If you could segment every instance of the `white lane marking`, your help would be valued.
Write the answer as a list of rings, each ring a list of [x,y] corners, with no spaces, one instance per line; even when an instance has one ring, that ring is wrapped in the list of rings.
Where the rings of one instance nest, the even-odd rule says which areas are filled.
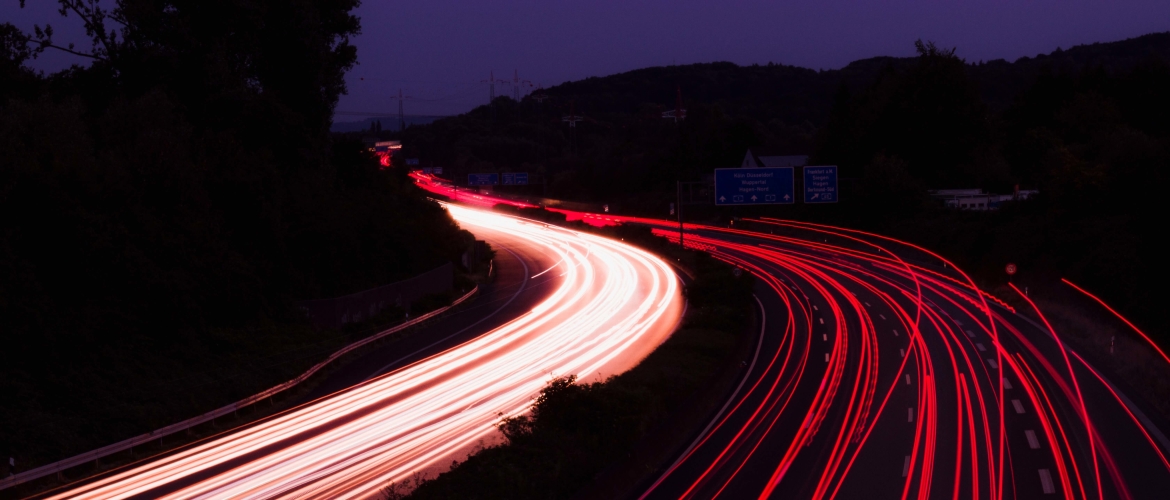
[[[1005,377],[1002,379],[1003,383],[1003,387],[1006,389],[1012,389],[1013,387],[1010,382],[1010,380]]]
[[[1025,434],[1030,448],[1033,449],[1039,449],[1040,445],[1037,436],[1033,430],[1025,430]]]
[[[963,325],[963,323],[959,320],[956,319],[955,322],[958,326],[962,327]]]
[[[830,357],[829,353],[825,353],[825,362],[829,362]]]
[[[868,302],[864,302],[864,304],[868,307],[873,307]]]
[[[914,416],[914,409],[912,408],[908,408],[908,422],[913,422]]]
[[[815,311],[819,311],[818,307],[815,305],[813,305],[814,312]]]
[[[827,334],[823,334],[823,340],[826,341],[827,341]]]
[[[992,369],[998,369],[998,366],[995,360],[991,359],[987,359],[986,361]]]
[[[906,385],[911,385],[911,378],[909,374],[905,374],[905,379]]]
[[[1039,473],[1041,481],[1043,492],[1046,494],[1055,494],[1056,492],[1051,475],[1048,469],[1039,469]]]
[[[883,314],[879,314],[879,316],[882,320],[886,320],[886,318]]]
[[[531,277],[531,278],[535,278],[547,273],[558,266],[564,260],[563,258],[549,268],[543,271],[532,276]]]
[[[685,457],[707,436],[711,429],[727,410],[736,397],[744,386],[755,367],[762,347],[767,320],[766,313],[764,306],[758,297],[754,293],[752,298],[756,301],[761,312],[761,322],[757,346],[753,355],[752,362],[748,365],[745,373],[739,384],[725,403],[699,435],[667,470],[663,474],[658,480],[659,483],[664,480],[666,476],[676,469]]]
[[[986,351],[986,349],[981,343],[977,343],[975,344],[978,350],[984,352]]]
[[[896,329],[892,331],[895,336],[899,336],[898,332]]]
[[[970,337],[974,338],[975,337],[975,333],[970,330],[965,330],[966,334]]]
[[[904,463],[902,473],[902,477],[907,477],[909,471],[910,461],[910,456],[906,455],[904,459]]]
[[[900,357],[904,357],[905,353],[905,350],[903,349],[899,349],[900,353]]]
[[[819,323],[823,325],[824,323],[823,318],[818,318],[819,322]]]
[[[1023,406],[1019,399],[1013,399],[1011,402],[1017,414],[1021,414],[1025,413],[1024,407]]]

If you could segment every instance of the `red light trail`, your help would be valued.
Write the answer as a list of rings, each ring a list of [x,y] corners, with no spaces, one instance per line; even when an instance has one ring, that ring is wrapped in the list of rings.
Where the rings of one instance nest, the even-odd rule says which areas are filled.
[[[927,498],[948,496],[952,498],[1157,498],[1170,486],[1170,443],[1139,408],[1064,343],[1036,305],[1021,295],[1043,326],[980,288],[957,265],[926,249],[878,234],[796,221],[749,218],[748,223],[773,230],[767,233],[686,223],[686,246],[712,254],[758,277],[764,328],[757,357],[733,398],[692,445],[645,492],[641,498]],[[654,227],[654,233],[678,243],[677,224],[671,221],[551,209],[591,225],[642,224]],[[1148,336],[1098,298],[1065,280],[1127,323],[1170,364],[1170,359]],[[478,203],[527,205],[483,195],[473,195]],[[422,178],[419,185],[438,194],[450,193]]]

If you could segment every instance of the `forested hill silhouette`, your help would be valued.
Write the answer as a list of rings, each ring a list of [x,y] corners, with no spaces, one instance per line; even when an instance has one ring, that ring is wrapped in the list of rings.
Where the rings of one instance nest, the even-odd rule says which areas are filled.
[[[728,115],[744,115],[763,120],[779,119],[792,125],[807,121],[820,126],[828,119],[835,93],[842,84],[855,88],[867,85],[884,71],[906,69],[915,63],[916,57],[873,57],[852,62],[841,69],[817,70],[773,63],[742,66],[727,62],[719,62],[646,68],[602,77],[593,77],[549,87],[544,92],[553,98],[574,99],[579,111],[601,113],[627,113],[649,103],[668,109],[674,104],[676,87],[683,88],[685,101],[718,104]],[[1015,60],[967,61],[969,74],[979,85],[982,97],[1000,108],[1006,106],[1043,71],[1078,72],[1088,68],[1099,68],[1112,72],[1129,70],[1153,59],[1170,60],[1170,33],[1155,33],[1121,41],[1083,45]]]
[[[383,171],[360,142],[331,137],[329,127],[345,73],[357,59],[349,38],[358,33],[357,0],[154,3],[60,1],[61,9],[91,26],[92,44],[62,45],[45,26],[26,34],[10,24],[0,24],[0,335],[0,454],[14,457],[23,468],[94,448],[208,411],[293,377],[346,339],[344,335],[310,328],[294,301],[347,294],[410,276],[457,258],[471,243],[442,209],[413,190],[400,171]],[[28,69],[27,62],[45,49],[80,53],[93,63],[44,76]]]
[[[645,68],[602,77],[592,77],[539,90],[516,104],[506,97],[456,117],[446,118],[404,133],[407,156],[423,157],[424,164],[447,165],[454,175],[485,167],[507,170],[544,169],[551,184],[559,174],[576,180],[588,164],[601,171],[619,164],[633,179],[622,184],[634,192],[646,191],[644,171],[661,178],[657,163],[668,160],[685,175],[698,176],[700,168],[738,165],[747,147],[755,146],[798,154],[818,151],[817,135],[829,122],[835,106],[885,80],[913,69],[920,58],[877,57],[856,61],[840,69],[821,71],[779,64],[741,66],[724,62]],[[1007,109],[1043,75],[1079,75],[1089,70],[1117,75],[1154,62],[1170,60],[1170,33],[1156,33],[1121,41],[1077,46],[1015,60],[963,61],[962,85],[970,86],[987,113],[999,114]],[[589,198],[625,196],[618,187],[593,186],[587,179],[574,183],[574,196]],[[679,90],[691,121],[675,128],[661,118],[661,112],[673,110]],[[560,118],[571,111],[584,117],[573,138]],[[632,156],[639,156],[637,167],[628,163]],[[542,94],[548,98],[537,101],[532,97]],[[667,129],[681,132],[663,135]]]
[[[841,203],[814,207],[802,205],[718,211],[703,205],[686,208],[695,220],[745,214],[797,217],[881,231],[944,251],[990,286],[1004,281],[1003,265],[1015,261],[1035,286],[1068,277],[1105,294],[1127,312],[1164,331],[1168,323],[1160,301],[1144,291],[1160,289],[1170,275],[1161,263],[1162,191],[1170,180],[1170,93],[1170,33],[1157,33],[1117,42],[1078,46],[1013,61],[963,61],[954,50],[919,40],[915,58],[870,58],[824,72],[775,64],[742,66],[714,63],[648,68],[557,85],[515,102],[505,97],[466,113],[403,132],[403,153],[444,169],[458,183],[471,172],[528,171],[546,179],[548,197],[608,204],[614,212],[667,217],[677,181],[700,181],[716,168],[739,166],[748,148],[763,148],[779,154],[808,154],[816,164],[840,165]],[[943,210],[927,196],[927,189],[976,188],[1008,194],[1016,188],[1040,190],[1038,198],[988,214]],[[677,123],[662,114],[675,108],[680,89],[687,118]],[[581,118],[572,129],[562,118],[571,113]],[[526,188],[529,194],[542,194],[544,185]]]

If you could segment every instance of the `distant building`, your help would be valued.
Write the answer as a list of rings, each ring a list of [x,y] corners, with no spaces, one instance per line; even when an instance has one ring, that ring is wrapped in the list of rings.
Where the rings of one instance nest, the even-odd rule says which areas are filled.
[[[996,194],[986,193],[981,189],[945,189],[928,191],[931,198],[937,200],[945,207],[962,210],[986,211],[999,209],[1004,202],[1027,200],[1038,194],[1039,190],[1021,190],[1017,187],[1012,194]]]
[[[809,155],[779,155],[767,150],[759,149],[749,149],[746,153],[741,168],[748,168],[771,167],[802,167],[808,165]]]

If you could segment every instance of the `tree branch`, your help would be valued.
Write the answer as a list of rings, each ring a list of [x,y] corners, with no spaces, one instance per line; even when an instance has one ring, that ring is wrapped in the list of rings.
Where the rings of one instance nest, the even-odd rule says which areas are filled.
[[[94,7],[87,9],[88,13],[82,11],[81,0],[60,0],[60,4],[75,13],[78,17],[82,19],[85,27],[88,33],[101,43],[107,53],[111,52],[111,47],[105,30],[104,21],[106,17],[100,7]]]
[[[48,48],[52,48],[75,55],[92,59],[105,61],[107,58],[95,54],[80,52],[69,48],[56,45],[51,43],[41,42],[40,45],[41,49]]]

